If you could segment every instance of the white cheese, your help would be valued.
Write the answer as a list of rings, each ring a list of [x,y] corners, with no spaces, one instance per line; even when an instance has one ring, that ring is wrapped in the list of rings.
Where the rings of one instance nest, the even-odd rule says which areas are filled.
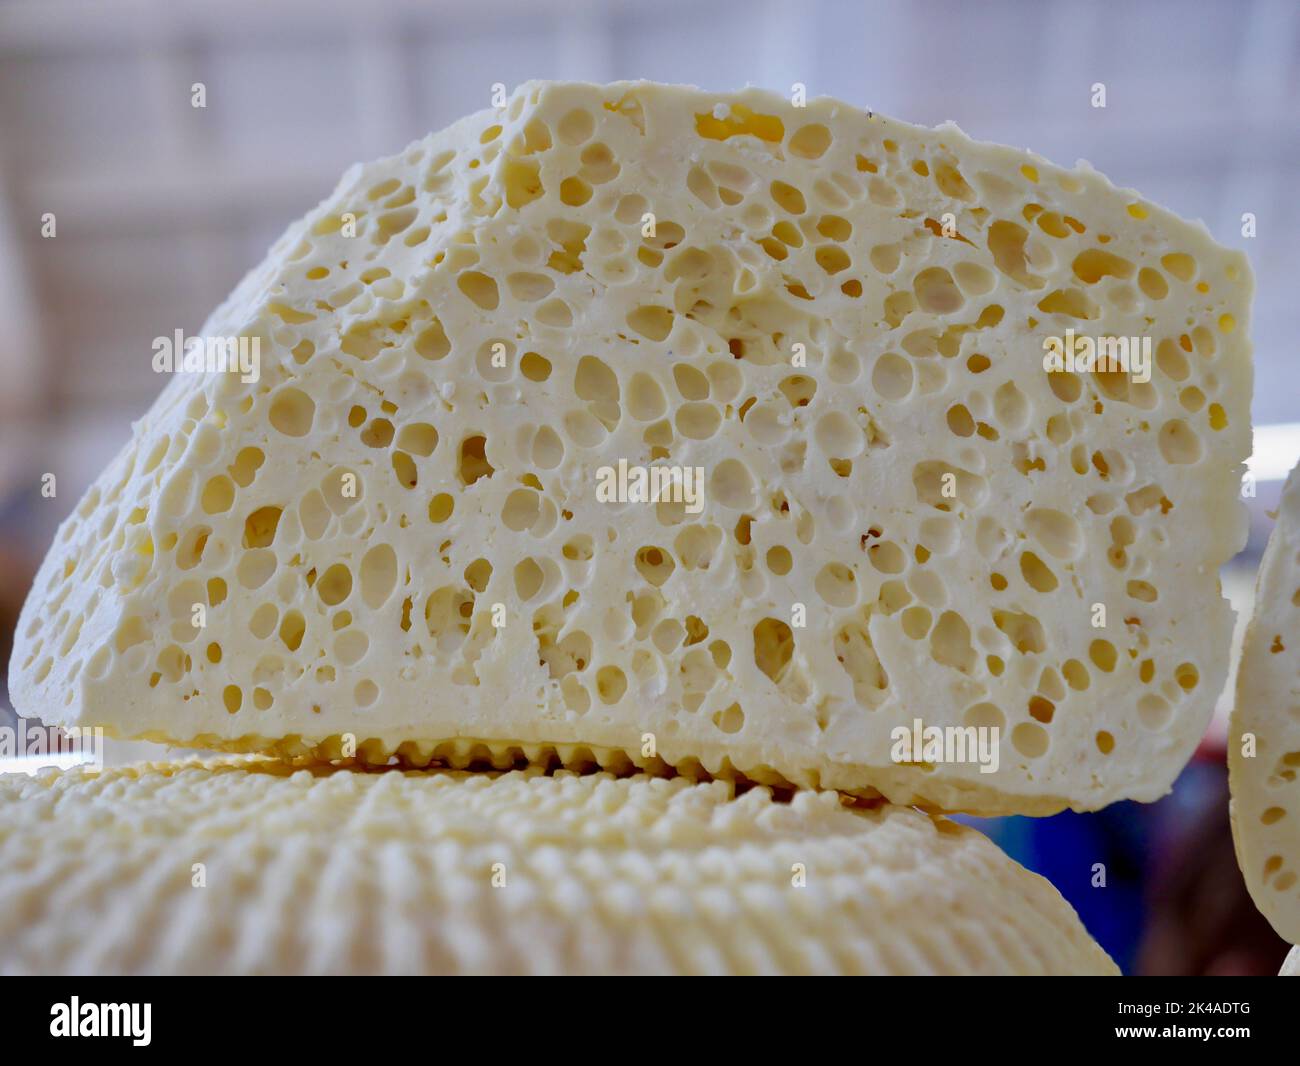
[[[1241,254],[1084,167],[1065,171],[1029,154],[815,100],[802,108],[755,89],[728,96],[666,86],[526,83],[502,109],[478,113],[388,159],[349,170],[332,196],[291,228],[204,327],[206,337],[258,340],[261,377],[178,374],[59,534],[22,616],[10,682],[20,712],[131,736],[331,758],[358,748],[366,762],[541,758],[691,769],[865,792],[956,810],[1039,813],[1163,794],[1201,736],[1224,678],[1231,619],[1216,572],[1245,539],[1238,484],[1250,440],[1249,267]],[[996,773],[970,762],[896,763],[894,736],[920,719],[926,727],[998,729]],[[1046,347],[1072,330],[1080,338],[1150,340],[1150,376],[1045,370]],[[664,501],[634,502],[658,467],[676,467]]]
[[[1281,937],[1294,944],[1300,941],[1300,749],[1300,470],[1298,466],[1287,480],[1276,522],[1258,572],[1254,613],[1246,635],[1237,676],[1236,698],[1228,739],[1232,820],[1237,858],[1254,901]]]
[[[1050,883],[1013,863],[980,832],[906,808],[852,809],[832,793],[801,792],[782,803],[758,787],[737,797],[725,782],[696,785],[680,779],[507,773],[307,771],[265,761],[232,765],[188,763],[0,779],[0,965],[1,973],[250,973],[1115,974],[1117,969]]]

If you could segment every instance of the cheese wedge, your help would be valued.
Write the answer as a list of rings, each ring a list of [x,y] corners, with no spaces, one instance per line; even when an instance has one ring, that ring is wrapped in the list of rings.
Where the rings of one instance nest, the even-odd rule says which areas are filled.
[[[928,973],[1111,974],[1116,968],[1051,884],[1015,864],[978,831],[906,808],[852,809],[832,793],[801,792],[780,803],[761,787],[736,796],[731,785],[637,776],[512,773],[296,771],[282,764],[239,760],[240,764],[180,763],[0,781],[0,971],[7,973]]]
[[[1228,743],[1232,822],[1237,859],[1256,905],[1285,941],[1300,943],[1300,766],[1300,470],[1297,466],[1286,482],[1278,515],[1258,572],[1254,613],[1244,641]]]
[[[58,535],[23,613],[10,680],[19,711],[132,736],[211,747],[426,765],[484,755],[505,767],[521,756],[688,769],[851,791],[952,810],[1039,813],[1163,795],[1202,734],[1225,675],[1231,617],[1216,572],[1245,540],[1238,482],[1250,442],[1249,269],[1243,256],[1083,166],[1067,171],[1020,151],[973,142],[953,126],[924,130],[823,99],[799,108],[760,90],[724,95],[656,85],[524,84],[509,99],[387,159],[350,170],[331,197],[293,226],[204,327],[209,364],[259,347],[259,373],[178,373]],[[981,731],[998,764],[898,745],[915,730]],[[1091,372],[1086,339],[1110,361]],[[1127,363],[1113,338],[1134,338]]]

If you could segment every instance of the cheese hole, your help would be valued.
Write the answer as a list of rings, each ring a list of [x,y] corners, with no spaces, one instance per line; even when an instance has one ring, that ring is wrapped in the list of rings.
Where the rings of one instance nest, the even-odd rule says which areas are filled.
[[[567,206],[576,207],[584,205],[591,199],[592,190],[590,185],[577,176],[570,176],[562,181],[560,185],[560,201]]]
[[[496,310],[499,304],[499,293],[497,283],[491,276],[479,271],[466,271],[457,276],[457,287],[469,300],[482,310]]]
[[[482,478],[491,478],[495,471],[486,456],[486,438],[481,435],[471,435],[462,441],[459,452],[458,474],[463,486],[469,487]]]
[[[424,457],[431,455],[437,445],[439,437],[434,426],[424,423],[413,423],[403,426],[397,437],[397,446],[403,450]]]
[[[660,385],[655,379],[645,372],[636,372],[629,383],[627,401],[628,412],[638,421],[651,422],[661,418],[667,409],[667,399]],[[679,392],[684,388],[682,382],[678,381]],[[707,395],[707,381],[705,387]]]
[[[246,517],[244,525],[243,548],[265,548],[270,546],[274,540],[282,514],[282,508],[274,506],[266,506],[253,511]]]
[[[574,388],[578,397],[586,401],[597,402],[607,401],[616,402],[620,399],[620,389],[617,377],[606,363],[594,356],[585,356],[580,359],[575,373]]]
[[[715,465],[710,476],[708,496],[722,505],[740,511],[749,510],[754,505],[756,493],[753,477],[748,467],[740,459],[729,458]]]
[[[540,498],[536,492],[528,489],[518,489],[511,492],[507,499],[502,512],[502,520],[506,527],[516,532],[527,530],[536,522],[540,514]]]
[[[790,626],[780,619],[766,617],[756,624],[753,630],[755,666],[778,687],[783,680],[793,657],[794,649],[794,637]]]
[[[1091,642],[1089,649],[1089,657],[1093,664],[1104,672],[1109,673],[1115,669],[1118,657],[1114,645],[1103,639],[1098,639]]]
[[[642,336],[656,342],[665,340],[672,330],[674,314],[669,308],[651,305],[639,307],[628,314],[627,321],[629,327]]]
[[[1162,300],[1168,295],[1168,285],[1163,276],[1157,271],[1146,266],[1138,273],[1138,285],[1144,295],[1153,300]]]
[[[964,674],[971,674],[978,661],[978,657],[971,643],[969,626],[960,615],[952,611],[946,611],[941,614],[930,635],[931,656],[938,664],[950,667]]]
[[[404,452],[394,451],[391,457],[391,463],[398,482],[401,486],[407,489],[414,489],[418,482],[418,470],[412,458]]]
[[[675,563],[671,555],[661,548],[654,546],[645,546],[638,550],[635,557],[635,565],[638,572],[647,582],[656,587],[661,587],[668,579],[675,568]]]
[[[793,186],[781,181],[773,181],[770,187],[771,197],[778,207],[792,215],[802,215],[806,210],[806,202],[802,192]]]
[[[1050,737],[1046,730],[1036,722],[1022,722],[1015,726],[1011,734],[1011,742],[1016,751],[1026,758],[1035,759],[1040,758],[1047,753],[1050,743]]]
[[[831,145],[832,138],[829,129],[821,124],[810,124],[802,127],[792,134],[788,143],[790,153],[804,159],[819,159]]]
[[[603,666],[596,672],[596,686],[597,694],[603,703],[610,705],[618,703],[627,690],[627,679],[622,670],[615,666]]]
[[[1191,281],[1195,275],[1197,268],[1196,260],[1190,255],[1185,253],[1168,253],[1161,258],[1161,265],[1171,274],[1180,281],[1186,283]]]
[[[362,559],[359,571],[362,599],[373,610],[377,610],[386,602],[395,587],[397,575],[397,560],[395,551],[390,545],[384,544],[373,547],[366,552]]]
[[[915,375],[910,362],[896,353],[885,353],[877,361],[872,372],[872,385],[876,392],[884,399],[897,402],[907,397],[913,389]]]
[[[322,602],[329,606],[334,606],[344,601],[351,593],[353,581],[351,572],[347,566],[341,563],[336,563],[327,569],[316,581],[315,589]]]
[[[524,377],[533,382],[543,382],[549,378],[551,371],[551,364],[546,358],[534,352],[529,352],[524,354],[520,362],[520,370]]]
[[[686,403],[679,408],[675,417],[675,424],[678,431],[684,437],[694,440],[707,440],[716,434],[720,428],[722,419],[721,412],[716,406],[706,403]]]
[[[273,603],[266,603],[259,606],[249,618],[248,627],[251,634],[258,639],[264,639],[270,636],[274,631],[279,618],[278,608]]]
[[[422,358],[432,361],[437,361],[446,357],[451,352],[451,345],[441,321],[435,316],[426,328],[415,339],[414,346],[417,354]]]
[[[297,609],[286,612],[281,621],[279,632],[280,639],[290,651],[297,651],[301,645],[305,631],[305,621],[303,616]]]
[[[485,592],[493,571],[491,563],[482,557],[470,563],[464,571],[464,577],[467,585],[479,594]]]
[[[1051,569],[1046,566],[1038,556],[1031,552],[1023,552],[1020,558],[1020,567],[1022,575],[1027,584],[1036,591],[1042,593],[1048,593],[1054,591],[1058,586],[1058,581]]]
[[[965,303],[965,298],[947,270],[941,267],[930,267],[918,273],[913,282],[913,290],[918,306],[924,311],[935,314],[950,314],[960,309]]]
[[[564,115],[557,124],[556,131],[558,138],[568,144],[577,146],[583,143],[593,135],[595,127],[595,121],[590,112],[579,108],[575,108]]]
[[[276,393],[270,406],[269,417],[270,423],[278,432],[291,437],[301,437],[310,432],[314,421],[315,403],[307,394],[293,387],[284,387]]]

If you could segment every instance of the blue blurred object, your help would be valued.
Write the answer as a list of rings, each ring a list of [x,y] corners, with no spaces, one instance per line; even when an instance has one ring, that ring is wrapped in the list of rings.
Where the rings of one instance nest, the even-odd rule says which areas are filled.
[[[1169,869],[1198,857],[1187,853],[1201,838],[1195,827],[1211,828],[1227,819],[1223,762],[1203,757],[1193,760],[1177,778],[1172,792],[1154,804],[1119,802],[1100,811],[1083,814],[1067,811],[1048,818],[1013,817],[990,819],[964,817],[960,819],[986,833],[1015,860],[1051,881],[1077,912],[1087,928],[1128,976],[1139,971],[1139,954],[1150,925],[1152,895]],[[1104,887],[1094,887],[1096,863],[1104,866]]]

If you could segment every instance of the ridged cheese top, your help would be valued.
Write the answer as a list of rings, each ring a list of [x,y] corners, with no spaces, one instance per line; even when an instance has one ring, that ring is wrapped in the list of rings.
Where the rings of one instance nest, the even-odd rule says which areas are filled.
[[[953,126],[925,130],[824,99],[799,107],[759,90],[723,95],[667,86],[526,83],[508,99],[386,159],[350,170],[331,197],[294,225],[205,326],[206,335],[260,341],[260,380],[224,373],[176,376],[58,535],[21,619],[10,683],[21,712],[203,746],[338,755],[355,739],[364,759],[427,762],[446,743],[482,744],[494,755],[554,749],[864,792],[951,809],[1040,813],[1162,795],[1202,734],[1225,675],[1231,618],[1216,573],[1245,538],[1237,484],[1249,444],[1249,268],[1243,256],[1086,168],[1064,170],[1023,152],[973,142]],[[897,761],[891,733],[920,717],[926,726],[998,730],[999,768]],[[1068,333],[1151,342],[1151,377],[1045,369],[1045,343]],[[672,467],[683,479],[656,502],[637,502],[633,479]]]
[[[263,761],[223,765],[188,763],[0,780],[0,971],[8,973],[883,973],[1114,973],[1114,967],[1051,884],[1016,865],[979,832],[905,808],[849,809],[834,794],[802,792],[781,803],[760,787],[737,797],[726,783],[692,785],[681,779],[507,773],[306,771]]]
[[[1281,937],[1294,944],[1300,941],[1300,670],[1300,466],[1287,479],[1277,519],[1258,573],[1254,615],[1247,631],[1237,677],[1236,699],[1228,741],[1233,831],[1238,860],[1255,903]]]

